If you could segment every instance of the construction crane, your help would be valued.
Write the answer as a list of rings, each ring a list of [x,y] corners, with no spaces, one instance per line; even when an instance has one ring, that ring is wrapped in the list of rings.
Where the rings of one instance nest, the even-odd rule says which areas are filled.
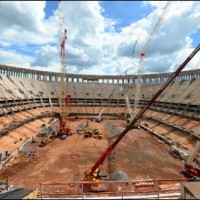
[[[129,99],[127,93],[126,96],[126,103],[128,110],[128,115],[127,119],[126,119],[129,124],[130,122],[133,118],[133,112]]]
[[[187,177],[195,179],[200,180],[200,168],[194,166],[194,160],[200,148],[200,141],[197,141],[197,142],[193,151],[188,159],[184,165],[184,170],[183,168],[182,174],[183,174]]]
[[[70,98],[72,97],[68,94],[66,95],[64,78],[65,78],[66,65],[65,58],[65,46],[67,38],[66,33],[67,35],[67,30],[65,29],[63,29],[63,20],[61,6],[61,1],[58,1],[58,7],[59,25],[60,43],[60,55],[61,67],[61,71],[60,90],[60,112],[58,116],[59,120],[58,136],[59,135],[68,135],[70,131],[70,130],[67,123],[67,107],[70,103]],[[68,88],[68,83],[67,85],[67,90]]]
[[[139,56],[140,56],[139,64],[138,69],[138,75],[136,85],[135,99],[134,104],[134,111],[133,109],[134,116],[136,115],[137,111],[137,109],[139,102],[141,94],[141,90],[142,78],[143,68],[144,58],[148,48],[150,44],[158,30],[164,20],[164,19],[170,8],[173,2],[172,1],[168,1],[165,6],[158,20],[149,36],[147,41],[141,51]]]
[[[135,124],[142,116],[145,112],[154,102],[160,95],[169,85],[178,75],[181,71],[189,62],[196,54],[200,49],[200,43],[188,57],[179,67],[171,76],[163,85],[158,91],[151,99],[146,106],[142,109],[140,111],[131,122],[122,132],[114,142],[110,145],[109,146],[101,156],[90,170],[89,173],[85,172],[85,179],[83,180],[94,180],[99,179],[101,178],[100,171],[102,165],[104,161],[110,154],[116,146],[126,134]]]
[[[103,112],[105,111],[105,108],[106,107],[102,108],[99,114],[96,119],[97,122],[100,122],[102,120],[102,116],[101,118]],[[109,104],[112,96],[115,90],[115,87],[111,92],[108,99],[108,104]]]
[[[132,53],[132,57],[134,57],[135,53],[136,46],[138,39],[136,39],[134,45]],[[123,75],[127,75],[128,71],[133,67],[130,67],[124,71]]]
[[[153,38],[158,30],[166,15],[169,9],[172,4],[172,2],[168,1],[165,6],[162,13],[161,14],[157,22],[154,27],[154,28],[149,36],[149,37],[145,45],[140,53],[140,58],[138,70],[138,76],[136,84],[136,88],[134,105],[134,109],[132,112],[132,108],[129,102],[128,96],[126,94],[126,104],[129,112],[130,118],[129,120],[132,120],[133,118],[133,116],[135,116],[137,112],[137,109],[141,94],[141,87],[142,77],[143,67],[144,57],[147,50],[150,44],[150,43],[153,39]],[[133,49],[132,56],[134,56],[135,51],[137,42],[141,36],[141,34],[139,34],[137,39],[135,41]],[[123,73],[126,75],[127,75],[127,73],[130,68]]]

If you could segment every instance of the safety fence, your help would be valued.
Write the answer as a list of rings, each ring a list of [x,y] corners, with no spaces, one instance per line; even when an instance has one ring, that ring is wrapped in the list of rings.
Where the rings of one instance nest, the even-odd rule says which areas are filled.
[[[86,181],[66,183],[41,183],[40,185],[41,199],[53,198],[56,199],[68,198],[79,199],[93,199],[97,198],[106,199],[112,198],[119,199],[127,198],[131,199],[138,198],[176,198],[176,199],[180,197],[180,188],[181,182],[184,182],[188,181],[184,179],[182,180],[152,180],[130,181],[106,181],[90,182]]]

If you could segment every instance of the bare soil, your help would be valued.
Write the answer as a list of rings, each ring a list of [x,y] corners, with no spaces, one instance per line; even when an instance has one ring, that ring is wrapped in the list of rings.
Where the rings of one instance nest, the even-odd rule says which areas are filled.
[[[39,147],[40,138],[36,138],[36,143],[31,144],[30,148],[36,150],[36,156],[32,159],[19,156],[12,160],[9,165],[11,165],[2,170],[0,176],[0,181],[5,181],[5,174],[9,174],[9,184],[17,185],[19,187],[23,187],[32,189],[39,187],[39,183],[68,182],[80,180],[84,177],[84,172],[89,170],[106,149],[111,141],[108,140],[109,136],[113,134],[112,129],[108,130],[108,123],[110,126],[117,125],[125,126],[125,122],[121,120],[106,120],[100,123],[89,121],[90,128],[97,128],[103,135],[103,139],[89,138],[84,138],[83,135],[75,134],[69,137],[65,140],[61,140],[60,138],[56,138],[51,141],[44,147]],[[180,179],[184,177],[180,174],[182,167],[182,162],[171,156],[168,151],[168,147],[164,144],[160,144],[154,137],[142,130],[132,129],[128,133],[122,140],[113,152],[115,160],[111,162],[108,158],[104,163],[101,171],[105,173],[109,176],[114,170],[120,170],[126,173],[129,180],[138,180],[150,178],[153,179]],[[73,129],[86,121],[86,120],[69,121],[70,128]],[[6,147],[10,141],[8,140]]]

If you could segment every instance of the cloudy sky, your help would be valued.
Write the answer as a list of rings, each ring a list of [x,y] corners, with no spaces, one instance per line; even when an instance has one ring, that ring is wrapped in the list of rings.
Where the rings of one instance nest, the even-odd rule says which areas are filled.
[[[137,74],[137,70],[139,65],[139,54],[149,39],[149,37],[167,2],[157,1],[80,1],[62,1],[61,4],[64,26],[67,30],[66,55],[67,73],[94,74],[124,74],[127,69],[127,74]],[[55,1],[12,1],[12,2],[0,1],[0,64],[36,69],[47,71],[60,72],[59,24],[57,8],[59,4]],[[143,68],[143,73],[153,73],[172,72],[179,66],[200,42],[200,3],[197,1],[175,1],[170,8],[165,17],[165,18],[148,47],[145,56]],[[200,68],[200,54],[199,52],[187,66],[184,70]]]

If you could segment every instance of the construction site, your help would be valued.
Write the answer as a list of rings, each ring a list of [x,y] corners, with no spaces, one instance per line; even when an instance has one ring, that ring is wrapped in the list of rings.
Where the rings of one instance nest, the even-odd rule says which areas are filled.
[[[59,73],[22,68],[0,64],[0,184],[0,196],[17,188],[25,188],[32,191],[37,191],[35,196],[39,199],[117,199],[168,198],[177,199],[191,197],[200,198],[199,190],[200,170],[200,94],[197,88],[200,84],[200,69],[181,71],[200,50],[199,44],[192,53],[185,58],[175,72],[171,73],[149,74],[143,74],[143,62],[147,50],[154,36],[158,30],[170,6],[168,1],[139,56],[140,63],[137,75],[86,75],[65,73],[66,63],[65,52],[67,36],[67,30],[62,27],[61,10],[58,6],[60,25],[60,53],[61,69]],[[187,184],[194,184],[195,192],[187,196],[183,191],[189,191]]]

